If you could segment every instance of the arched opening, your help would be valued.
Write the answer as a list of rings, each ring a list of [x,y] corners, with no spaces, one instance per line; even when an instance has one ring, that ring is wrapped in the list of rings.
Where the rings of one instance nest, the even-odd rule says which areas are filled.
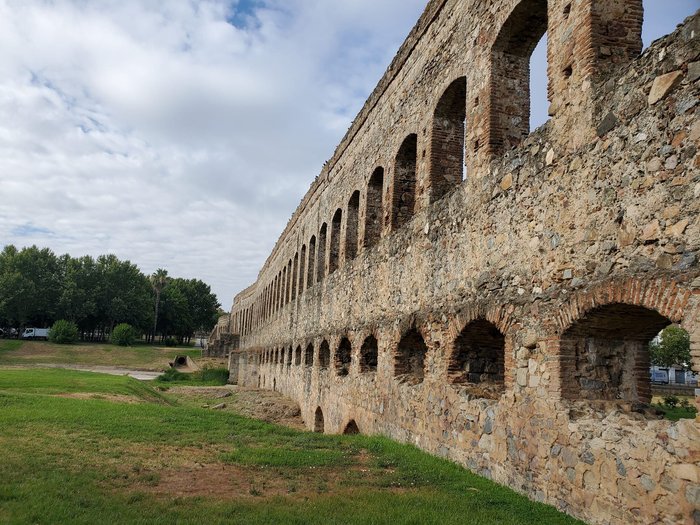
[[[276,391],[276,378],[273,378],[273,391]]]
[[[495,325],[483,319],[478,319],[467,324],[454,341],[454,347],[449,363],[448,372],[450,383],[455,384],[469,384],[473,386],[472,390],[480,397],[489,398],[497,398],[503,393],[504,383],[505,338]]]
[[[321,282],[325,276],[325,262],[326,258],[327,236],[327,224],[323,223],[320,230],[319,235],[318,253],[317,260],[317,282]]]
[[[649,343],[662,329],[672,323],[658,312],[643,307],[618,303],[595,308],[573,323],[562,335],[560,343],[562,397],[569,399],[602,400],[621,400],[631,402],[650,403],[651,397]]]
[[[312,236],[309,242],[308,267],[307,272],[306,287],[307,289],[313,286],[315,282],[314,279],[314,267],[316,259],[316,237]]]
[[[295,355],[295,359],[294,364],[297,366],[301,365],[302,354],[302,350],[301,346],[296,347]]]
[[[396,230],[405,224],[411,219],[415,212],[416,175],[417,153],[417,134],[411,134],[405,139],[400,148],[395,160],[392,205],[392,230]]]
[[[376,338],[372,334],[364,340],[360,350],[360,371],[363,373],[376,372],[378,363],[378,343]]]
[[[497,154],[517,146],[530,133],[530,111],[531,107],[530,84],[530,65],[531,55],[547,30],[548,19],[547,0],[523,0],[518,3],[501,29],[492,49],[491,58],[492,64],[489,109],[489,144],[491,153]]]
[[[343,432],[344,435],[355,435],[360,434],[360,432],[359,428],[354,419],[353,419],[348,422]]]
[[[304,363],[305,367],[309,368],[313,366],[313,359],[314,349],[313,344],[310,343],[306,348],[304,358]]]
[[[285,304],[288,304],[290,300],[291,294],[292,269],[292,260],[290,259],[288,263],[287,270],[287,278],[285,298]]]
[[[342,216],[342,210],[338,209],[335,213],[332,220],[330,246],[329,269],[329,275],[335,272],[338,268],[339,263],[340,243]]]
[[[292,273],[292,280],[291,278],[292,283],[291,300],[294,301],[297,295],[297,280],[299,273],[298,274],[299,262],[299,256],[298,251],[294,257],[294,261]]]
[[[381,236],[384,215],[383,206],[384,170],[382,167],[377,167],[371,177],[367,188],[366,201],[364,243],[364,247],[368,249],[376,245]]]
[[[548,37],[546,32],[536,46],[530,57],[530,77],[529,81],[530,95],[529,131],[533,131],[544,124],[549,120],[548,67],[547,55]]]
[[[346,239],[345,256],[346,260],[352,260],[357,256],[358,248],[358,223],[359,215],[360,193],[359,191],[355,191],[352,195],[348,203],[348,208],[346,222]]]
[[[306,245],[303,245],[301,251],[300,259],[300,263],[298,279],[298,284],[299,296],[304,291],[305,287],[304,283],[306,275],[306,261],[307,249]]]
[[[350,342],[347,338],[343,338],[340,343],[336,351],[335,358],[335,362],[336,372],[339,377],[344,377],[350,374],[352,347]]]
[[[325,370],[329,369],[330,365],[330,348],[328,342],[325,340],[323,340],[320,346],[319,353],[319,363],[321,370]]]
[[[424,378],[424,367],[425,357],[427,353],[427,347],[422,336],[419,331],[413,328],[404,335],[400,341],[396,350],[394,366],[395,376],[399,381],[411,384],[419,384],[423,382]]]
[[[292,364],[293,356],[293,348],[290,346],[287,351],[287,359],[286,364],[288,368],[290,368]]]
[[[466,77],[460,77],[451,83],[445,91],[439,101],[434,112],[432,134],[430,179],[431,189],[431,201],[435,201],[441,198],[462,181],[465,170],[465,133],[466,111]]]
[[[322,410],[318,406],[315,412],[314,425],[314,432],[319,433],[324,433],[324,416]]]

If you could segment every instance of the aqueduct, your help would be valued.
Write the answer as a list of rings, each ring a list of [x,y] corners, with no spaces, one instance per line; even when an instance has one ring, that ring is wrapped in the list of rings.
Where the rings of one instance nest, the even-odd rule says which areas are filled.
[[[309,429],[329,433],[356,432],[387,435],[448,459],[592,523],[700,523],[700,420],[662,421],[647,408],[650,397],[648,342],[666,325],[677,322],[690,333],[693,365],[700,372],[700,118],[700,14],[641,54],[642,0],[432,0],[334,154],[309,189],[252,286],[235,297],[231,313],[213,332],[210,347],[229,351],[232,381],[277,390],[299,402]],[[548,91],[551,120],[529,135],[529,58],[545,31],[548,37]]]

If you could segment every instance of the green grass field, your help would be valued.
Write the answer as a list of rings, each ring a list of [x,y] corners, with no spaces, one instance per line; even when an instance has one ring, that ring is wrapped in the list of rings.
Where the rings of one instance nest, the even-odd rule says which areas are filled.
[[[177,348],[168,348],[145,345],[139,345],[125,348],[103,343],[84,343],[73,345],[60,345],[49,342],[41,341],[0,340],[0,365],[23,366],[31,366],[41,364],[82,366],[109,366],[159,371],[164,370],[177,355],[187,355],[197,359],[201,354],[200,350],[189,347]]]
[[[549,507],[531,502],[512,491],[475,476],[453,464],[383,438],[360,436],[327,436],[297,431],[248,419],[231,413],[210,411],[179,404],[134,379],[64,370],[0,370],[0,445],[4,453],[0,466],[0,523],[58,524],[135,523],[356,524],[563,524],[580,523]]]

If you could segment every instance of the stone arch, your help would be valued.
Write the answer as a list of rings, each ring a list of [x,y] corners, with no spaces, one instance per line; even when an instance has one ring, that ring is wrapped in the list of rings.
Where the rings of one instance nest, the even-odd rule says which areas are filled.
[[[290,301],[291,293],[292,271],[292,259],[289,259],[287,267],[287,273],[285,299],[285,304],[288,304]]]
[[[516,146],[529,134],[530,112],[530,58],[535,48],[547,31],[548,25],[548,0],[521,0],[515,7],[501,28],[491,50],[491,72],[488,108],[489,149],[492,154],[499,154]]]
[[[328,370],[330,366],[330,347],[327,341],[324,339],[321,344],[319,350],[319,363],[321,370]]]
[[[360,431],[358,426],[354,419],[350,419],[350,420],[345,426],[343,432],[344,435],[356,435],[360,434]]]
[[[349,376],[352,359],[352,346],[348,338],[344,336],[341,340],[335,352],[335,362],[336,374],[340,377]]]
[[[410,134],[403,142],[396,156],[394,168],[392,206],[392,217],[391,224],[392,230],[398,229],[409,221],[413,216],[415,211],[417,180],[416,170],[417,162],[417,134]]]
[[[316,258],[316,237],[315,235],[311,237],[309,242],[308,265],[307,271],[306,286],[307,289],[312,287],[315,283],[314,278],[314,273]]]
[[[478,385],[479,397],[496,398],[503,392],[505,371],[505,336],[494,324],[483,318],[479,318],[468,323],[454,340],[448,367],[448,376],[451,384],[467,384]]]
[[[367,337],[363,342],[360,351],[360,372],[363,373],[377,372],[378,362],[378,342],[375,336],[372,334]]]
[[[322,282],[325,276],[326,260],[327,236],[327,230],[328,228],[327,223],[323,223],[319,231],[319,239],[317,259],[317,282]]]
[[[384,214],[383,203],[384,181],[384,169],[381,167],[377,167],[370,178],[367,188],[366,195],[365,220],[364,238],[363,243],[365,248],[370,248],[376,245],[381,237],[383,226],[383,218]]]
[[[394,361],[394,376],[401,382],[412,384],[419,384],[423,382],[425,374],[425,360],[428,349],[423,337],[419,330],[413,327],[404,334],[397,345]]]
[[[322,410],[320,406],[315,410],[314,423],[314,433],[325,433],[325,428],[324,415]]]
[[[335,272],[338,268],[339,264],[340,246],[341,246],[340,241],[342,217],[342,209],[337,209],[333,217],[331,225],[330,245],[329,256],[329,269],[328,271],[329,275]]]
[[[430,172],[431,201],[436,201],[448,193],[452,187],[462,182],[465,169],[465,134],[466,112],[466,77],[460,77],[452,82],[447,88],[440,99],[435,109],[433,120],[431,143]]]
[[[289,346],[287,350],[287,359],[286,364],[289,369],[292,365],[293,357],[293,347],[291,346]]]
[[[296,348],[295,354],[295,358],[294,362],[295,366],[299,366],[301,365],[302,353],[302,349],[300,345]]]
[[[348,202],[348,208],[346,217],[345,256],[345,260],[352,260],[357,256],[358,248],[358,232],[360,197],[360,192],[355,190]]]
[[[306,348],[304,355],[304,363],[305,367],[309,368],[313,366],[314,348],[313,343],[309,343],[307,347]]]

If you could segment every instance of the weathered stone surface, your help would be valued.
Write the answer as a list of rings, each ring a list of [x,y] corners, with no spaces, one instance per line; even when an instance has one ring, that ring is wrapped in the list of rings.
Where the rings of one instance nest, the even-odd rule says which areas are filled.
[[[230,317],[222,322],[211,342],[228,333],[241,337],[230,351],[231,381],[281,392],[298,402],[308,429],[342,434],[352,422],[362,432],[386,435],[449,459],[594,524],[686,523],[692,521],[697,497],[688,467],[700,459],[699,422],[676,423],[660,420],[644,407],[650,398],[646,342],[668,323],[681,323],[690,333],[694,368],[700,367],[700,268],[700,223],[699,86],[679,78],[655,89],[666,96],[650,106],[646,97],[654,81],[671,70],[686,71],[700,53],[697,16],[628,65],[625,61],[640,53],[641,3],[594,0],[595,20],[580,11],[587,2],[567,3],[547,2],[550,17],[537,8],[545,2],[435,0],[428,8],[346,136],[299,206],[259,274],[257,282],[235,297]],[[515,42],[531,44],[547,29],[552,63],[550,122],[529,136],[526,128],[524,76],[513,66],[521,55],[508,47]],[[597,127],[611,111],[619,122],[599,138]]]
[[[664,98],[679,84],[683,76],[683,71],[676,71],[657,77],[654,81],[648,98],[648,102],[650,105],[654,105]]]

